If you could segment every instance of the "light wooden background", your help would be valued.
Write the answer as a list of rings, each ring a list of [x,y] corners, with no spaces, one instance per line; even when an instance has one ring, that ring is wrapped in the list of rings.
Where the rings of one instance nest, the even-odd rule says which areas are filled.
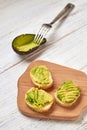
[[[59,64],[80,70],[86,73],[87,75],[87,0],[0,0],[0,130],[76,130],[77,128],[80,130],[81,128],[81,124],[85,123],[86,124],[85,128],[87,129],[87,110],[83,113],[80,119],[75,121],[67,121],[35,119],[31,118],[25,116],[20,113],[17,107],[17,81],[20,76],[26,69],[31,62],[38,59],[50,61]],[[36,54],[24,56],[20,56],[15,53],[12,49],[11,44],[13,39],[17,36],[24,33],[36,33],[37,31],[44,22],[50,22],[57,14],[68,2],[70,2],[74,3],[76,7],[75,8],[67,19],[62,23],[60,21],[55,24],[52,29],[49,33],[47,37],[48,42],[46,43],[46,47],[41,50],[40,53],[38,51]],[[85,129],[83,128],[81,129],[83,130]]]

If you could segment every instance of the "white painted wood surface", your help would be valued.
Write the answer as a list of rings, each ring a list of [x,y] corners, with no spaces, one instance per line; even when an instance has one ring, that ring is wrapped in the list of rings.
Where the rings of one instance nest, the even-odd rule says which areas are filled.
[[[31,62],[38,59],[50,61],[56,63],[73,68],[83,71],[87,74],[87,0],[53,0],[54,1],[48,0],[31,0],[33,1],[27,0],[0,0],[0,130],[76,130],[77,128],[82,130],[87,129],[87,110],[85,111],[79,120],[73,121],[46,120],[40,119],[36,119],[30,118],[25,116],[20,113],[17,107],[17,81],[20,76]],[[12,40],[17,36],[24,33],[36,33],[42,23],[46,22],[50,22],[57,14],[68,2],[70,2],[74,3],[76,7],[75,8],[71,13],[69,17],[61,24],[61,22],[60,21],[55,24],[52,29],[49,33],[47,37],[48,40],[47,45],[40,53],[34,54],[30,56],[29,55],[25,56],[20,56],[15,53],[12,49],[11,44]],[[83,129],[80,125],[84,123],[85,123],[85,127]]]

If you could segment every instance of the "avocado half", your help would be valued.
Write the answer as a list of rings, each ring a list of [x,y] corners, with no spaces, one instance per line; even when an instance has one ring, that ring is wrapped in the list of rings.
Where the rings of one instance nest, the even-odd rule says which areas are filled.
[[[33,40],[35,36],[35,34],[24,34],[17,36],[12,42],[12,47],[15,52],[21,55],[27,54],[31,53],[38,48],[43,44],[46,43],[46,39],[44,38],[41,44],[37,43],[34,43]]]

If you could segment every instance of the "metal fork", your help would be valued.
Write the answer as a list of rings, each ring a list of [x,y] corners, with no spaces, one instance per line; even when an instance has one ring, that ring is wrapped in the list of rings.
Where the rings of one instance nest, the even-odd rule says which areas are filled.
[[[53,24],[59,19],[62,17],[65,18],[67,15],[68,17],[68,15],[72,10],[75,6],[74,4],[70,3],[68,3],[62,10],[52,21],[52,22],[45,24],[43,24],[38,32],[35,36],[33,42],[37,44],[41,44],[41,43],[47,34],[50,29],[51,29]]]

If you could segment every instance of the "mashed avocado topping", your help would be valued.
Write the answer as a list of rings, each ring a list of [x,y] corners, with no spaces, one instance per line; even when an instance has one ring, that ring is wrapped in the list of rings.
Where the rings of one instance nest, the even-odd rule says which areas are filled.
[[[35,35],[33,34],[23,34],[18,36],[13,40],[12,44],[12,48],[18,53],[19,52],[21,54],[25,54],[29,52],[31,52],[40,46],[40,45],[46,42],[46,41],[45,37],[42,42],[41,43],[41,44],[37,43],[37,44],[33,42]]]
[[[40,84],[40,86],[44,87],[48,85],[50,82],[50,78],[51,74],[45,66],[35,66],[31,71],[30,73],[33,75],[33,80],[39,84]]]
[[[80,94],[80,90],[76,84],[75,84],[71,81],[67,81],[63,83],[60,87],[57,92],[57,96],[59,99],[60,100],[64,103],[70,103],[77,99]]]
[[[48,103],[52,102],[53,98],[52,100],[52,96],[43,90],[41,90],[37,88],[33,89],[32,90],[32,91],[27,92],[26,96],[27,95],[26,97],[26,101],[30,103],[31,105],[36,106],[39,108],[45,107],[43,106],[46,105]]]
[[[21,51],[25,52],[31,49],[39,46],[40,45],[33,42],[29,42],[31,43],[26,43],[25,45],[21,45],[16,47],[19,51]]]
[[[15,38],[13,42],[14,48],[18,50],[18,51],[25,52],[26,52],[31,49],[40,45],[33,42],[34,35],[32,34],[24,34],[22,35],[21,35]]]

